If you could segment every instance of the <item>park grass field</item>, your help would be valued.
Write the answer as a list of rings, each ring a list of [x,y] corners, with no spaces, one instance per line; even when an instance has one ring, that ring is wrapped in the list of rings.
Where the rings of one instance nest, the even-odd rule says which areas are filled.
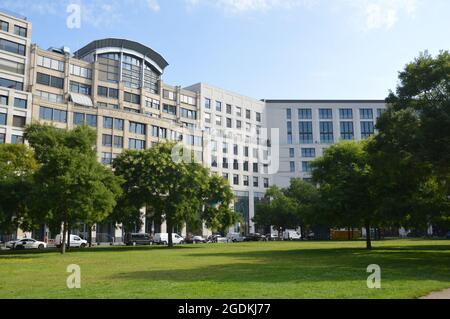
[[[115,247],[74,250],[63,256],[56,251],[36,252],[0,252],[0,298],[128,298],[132,299],[199,298],[219,298],[230,299],[253,298],[379,298],[416,298],[437,290],[450,288],[450,241],[402,240],[374,242],[374,251],[366,251],[364,242],[271,242],[228,244],[185,245],[172,249],[161,247]],[[368,289],[366,282],[368,274],[365,269],[371,264],[377,264],[381,267],[382,289]],[[70,264],[78,264],[81,268],[81,289],[68,289],[66,285],[67,274],[66,267]]]

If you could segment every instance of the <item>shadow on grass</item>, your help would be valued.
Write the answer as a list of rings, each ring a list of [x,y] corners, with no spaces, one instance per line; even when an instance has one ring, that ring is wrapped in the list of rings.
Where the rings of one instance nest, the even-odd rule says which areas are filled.
[[[388,281],[405,280],[435,280],[450,283],[450,252],[444,255],[442,251],[449,250],[450,246],[437,247],[433,246],[409,246],[407,247],[385,247],[372,251],[367,251],[363,249],[340,248],[302,249],[283,251],[258,251],[188,254],[192,258],[204,258],[210,265],[187,269],[174,269],[131,272],[117,274],[111,279],[118,280],[171,281],[187,282],[206,281],[221,283],[228,282],[254,282],[263,283],[308,282],[366,280],[368,275],[366,271],[368,265],[377,264],[381,266],[383,279]],[[228,264],[223,262],[223,257],[229,257]],[[216,258],[222,258],[215,263]]]

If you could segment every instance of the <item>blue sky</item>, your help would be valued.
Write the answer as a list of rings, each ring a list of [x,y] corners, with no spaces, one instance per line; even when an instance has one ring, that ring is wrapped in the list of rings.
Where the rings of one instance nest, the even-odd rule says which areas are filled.
[[[26,15],[33,23],[33,42],[44,48],[66,45],[74,51],[92,40],[108,37],[120,37],[142,42],[162,54],[170,64],[164,75],[164,81],[173,85],[187,86],[201,81],[256,98],[335,99],[384,99],[390,89],[395,89],[398,71],[422,51],[427,50],[433,54],[449,49],[450,11],[450,1],[446,0],[45,0],[1,0],[0,7]],[[72,3],[79,4],[81,8],[81,27],[74,29],[67,28],[67,6]]]

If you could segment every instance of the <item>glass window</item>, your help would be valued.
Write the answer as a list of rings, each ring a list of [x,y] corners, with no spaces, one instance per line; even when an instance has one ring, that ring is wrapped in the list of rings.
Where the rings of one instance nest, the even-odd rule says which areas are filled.
[[[0,30],[6,32],[8,32],[9,28],[9,23],[5,21],[0,20]]]
[[[4,105],[8,105],[8,96],[0,95],[0,104]]]
[[[54,109],[53,112],[53,121],[59,122],[62,123],[67,123],[67,111],[60,110],[56,109]]]
[[[140,95],[134,94],[128,92],[124,92],[124,101],[135,104],[140,104]]]
[[[377,119],[381,117],[384,112],[387,110],[385,109],[377,109]]]
[[[64,79],[62,78],[56,77],[41,73],[38,72],[37,75],[37,83],[40,84],[57,88],[62,89],[64,88]],[[71,83],[71,90],[72,88],[72,81]],[[76,91],[71,91],[74,92]]]
[[[290,173],[295,172],[295,163],[296,162],[292,161],[290,163],[290,172],[292,172]]]
[[[119,79],[119,69],[120,59],[119,54],[115,53],[110,53],[108,54],[102,54],[98,56],[97,60],[99,63],[99,80],[105,82],[118,83]]]
[[[0,39],[0,50],[3,50],[11,53],[18,54],[24,56],[26,55],[26,47],[23,45],[10,41],[4,39]]]
[[[142,83],[142,78],[141,59],[136,58],[132,56],[124,54],[122,61],[122,80],[125,86],[131,88],[140,88]]]
[[[246,119],[251,119],[251,110],[248,110],[247,108],[246,113]]]
[[[108,147],[112,147],[112,135],[103,134],[102,137],[102,145]]]
[[[135,122],[130,122],[129,125],[129,132],[136,134],[145,135],[146,133],[146,125],[144,124],[139,123]]]
[[[242,108],[240,107],[236,107],[236,116],[241,117],[242,115]]]
[[[14,28],[14,34],[18,35],[22,37],[27,37],[27,29],[23,27],[15,25]]]
[[[0,59],[0,69],[10,72],[22,75],[24,75],[25,71],[25,65],[22,63],[11,61],[7,59],[1,58]]]
[[[256,120],[257,122],[261,122],[262,120],[262,118],[261,113],[257,112],[256,113]]]
[[[97,116],[95,115],[87,114],[86,117],[86,122],[88,126],[93,127],[97,127]]]
[[[286,112],[287,120],[291,120],[292,118],[292,111],[291,109],[287,109]]]
[[[24,144],[24,137],[22,136],[16,135],[12,135],[11,138],[11,144]]]
[[[373,119],[373,110],[371,109],[360,109],[360,119]]]
[[[312,167],[311,162],[307,161],[303,161],[302,164],[302,172],[307,173],[312,172]]]
[[[14,89],[18,90],[23,91],[23,83],[21,82],[16,81],[3,78],[0,78],[0,86],[3,87]]]
[[[81,77],[88,79],[92,79],[92,70],[90,69],[74,65],[71,64],[70,67],[70,73],[73,75]]]
[[[65,66],[64,61],[60,61],[56,60],[46,57],[41,56],[37,56],[37,65],[45,68],[52,69],[57,71],[64,72],[65,68]]]
[[[232,119],[231,118],[227,118],[226,121],[226,127],[228,128],[232,128]]]
[[[228,114],[232,114],[232,105],[228,104],[226,106],[226,113]]]
[[[6,142],[6,134],[4,133],[0,133],[0,144],[5,144]]]
[[[374,124],[373,122],[369,122],[363,121],[365,122],[361,122],[361,138],[364,139],[368,138],[369,137],[374,134]]]
[[[233,162],[233,169],[235,170],[239,170],[239,163],[237,159],[234,159]]]
[[[75,112],[74,115],[73,120],[73,124],[78,125],[84,125],[85,123],[85,114],[81,113],[79,113]]]
[[[113,127],[113,118],[109,117],[103,117],[103,127],[106,129],[112,129]]]
[[[27,100],[18,98],[15,98],[14,101],[14,107],[23,109],[27,109]]]
[[[41,105],[40,110],[40,119],[45,120],[52,121],[53,119],[53,110],[52,108],[42,107]]]
[[[268,178],[264,178],[264,188],[269,188],[270,184],[269,186],[269,179]]]
[[[123,137],[121,136],[114,136],[114,148],[122,149],[123,147]]]
[[[18,127],[22,128],[25,127],[26,123],[26,117],[15,115],[13,115],[13,125],[14,127]]]
[[[107,153],[103,152],[102,155],[101,161],[103,165],[111,165],[112,163],[112,153]]]
[[[315,148],[303,148],[301,149],[302,157],[307,158],[313,158],[317,155],[316,154]]]
[[[325,144],[329,144],[334,143],[333,123],[334,122],[320,122],[320,139],[321,143]]]
[[[254,173],[258,173],[259,171],[259,167],[258,163],[253,163],[253,171]]]
[[[124,129],[124,120],[120,119],[114,119],[114,130],[123,131]]]
[[[249,186],[249,176],[243,176],[243,185],[245,186]]]
[[[333,118],[333,114],[332,109],[319,109],[319,119],[331,119]]]
[[[237,129],[241,129],[242,127],[242,121],[240,120],[236,120],[236,127]]]
[[[289,156],[290,158],[294,158],[295,156],[295,149],[294,148],[290,148],[289,151]]]
[[[171,115],[176,115],[176,113],[177,107],[173,105],[163,104],[163,112],[168,114]]]
[[[3,113],[0,113],[0,125],[6,125],[7,121],[7,114]]]
[[[129,141],[129,149],[140,150],[144,150],[146,145],[146,142],[143,140],[134,139],[130,138]]]
[[[313,133],[312,122],[299,122],[299,134],[300,144],[312,144],[313,142]]]
[[[215,121],[216,125],[221,126],[222,124],[222,117],[217,115],[216,114]]]
[[[303,108],[298,110],[298,115],[300,120],[308,120],[312,119],[312,109],[307,109]]]
[[[99,86],[98,85],[97,94],[100,96],[107,97],[108,95],[108,89],[107,87]]]
[[[73,81],[70,81],[70,90],[71,92],[86,95],[91,95],[91,86]]]
[[[339,110],[340,118],[341,119],[353,119],[353,110],[351,109],[341,109]]]
[[[240,184],[239,181],[239,175],[235,174],[233,176],[233,183],[234,185],[238,185]]]
[[[211,99],[207,98],[205,98],[205,104],[204,104],[206,109],[211,109]]]
[[[222,110],[222,102],[218,101],[216,101],[216,111],[221,112]]]
[[[340,125],[340,129],[341,139],[346,140],[353,140],[354,138],[354,127],[353,122],[341,122]]]
[[[233,149],[233,154],[237,156],[239,155],[239,146],[236,144],[234,144]]]

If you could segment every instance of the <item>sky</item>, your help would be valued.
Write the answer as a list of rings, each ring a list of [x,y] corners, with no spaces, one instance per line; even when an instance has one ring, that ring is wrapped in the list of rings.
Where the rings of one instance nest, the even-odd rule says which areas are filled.
[[[164,82],[173,85],[189,86],[200,81],[258,99],[384,99],[397,85],[398,73],[408,63],[425,50],[434,55],[440,51],[450,49],[450,18],[450,1],[446,0],[0,0],[0,9],[5,8],[24,15],[33,23],[33,42],[43,48],[67,46],[74,52],[93,40],[110,37],[124,38],[143,43],[161,54],[170,63],[163,76]],[[79,6],[81,19],[80,24],[73,24],[73,4]]]

